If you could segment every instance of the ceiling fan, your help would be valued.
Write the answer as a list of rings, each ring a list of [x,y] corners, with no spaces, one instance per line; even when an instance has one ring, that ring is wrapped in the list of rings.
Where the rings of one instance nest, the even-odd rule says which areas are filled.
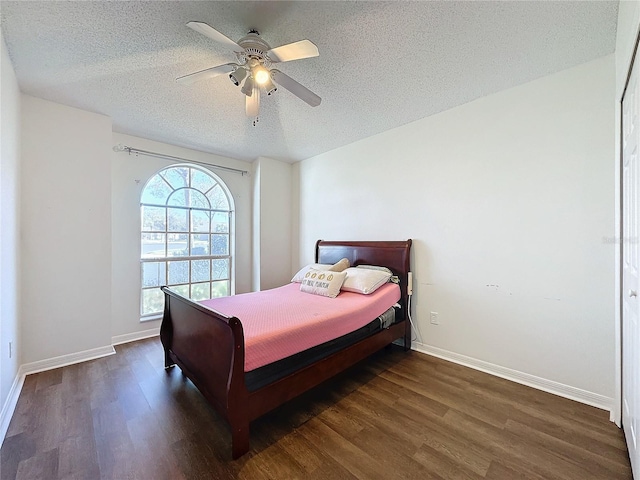
[[[183,84],[190,84],[203,79],[212,78],[226,73],[236,86],[241,86],[241,92],[246,96],[245,105],[246,115],[250,117],[256,117],[255,124],[259,111],[261,91],[269,95],[276,92],[278,84],[313,107],[317,106],[322,102],[320,97],[287,75],[272,67],[272,64],[319,56],[319,52],[315,44],[308,40],[302,40],[275,48],[271,48],[259,35],[258,31],[252,30],[236,43],[206,23],[193,21],[185,24],[190,28],[231,49],[235,54],[237,62],[224,64],[213,67],[177,78],[176,81]]]

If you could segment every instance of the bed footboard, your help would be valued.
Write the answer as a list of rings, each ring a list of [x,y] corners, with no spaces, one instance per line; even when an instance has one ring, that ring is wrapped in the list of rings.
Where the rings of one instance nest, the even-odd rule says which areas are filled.
[[[231,426],[233,458],[237,458],[249,449],[249,427],[248,394],[244,381],[244,337],[241,323],[236,317],[228,317],[204,307],[172,291],[166,287],[162,287],[165,297],[164,313],[160,331],[160,336],[165,354],[165,369],[177,364],[183,372],[195,385],[207,400]]]

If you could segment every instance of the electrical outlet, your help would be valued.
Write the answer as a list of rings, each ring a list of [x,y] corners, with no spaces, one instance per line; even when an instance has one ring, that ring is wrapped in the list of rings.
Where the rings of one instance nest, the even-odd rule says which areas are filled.
[[[438,312],[431,312],[430,315],[430,323],[434,325],[439,325]]]
[[[8,353],[9,358],[12,358],[12,343],[10,340],[9,344]]]

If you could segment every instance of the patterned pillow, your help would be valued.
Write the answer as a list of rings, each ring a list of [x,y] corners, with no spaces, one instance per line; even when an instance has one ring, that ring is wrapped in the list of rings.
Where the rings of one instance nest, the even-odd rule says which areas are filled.
[[[346,272],[336,272],[324,270],[318,270],[311,267],[305,275],[301,283],[300,288],[302,292],[334,298],[340,293],[340,289],[347,275]]]
[[[295,283],[301,283],[309,269],[313,268],[319,270],[329,270],[333,271],[340,272],[348,268],[350,264],[348,259],[344,258],[338,262],[332,265],[330,264],[311,264],[307,265],[298,271],[294,276],[291,281]]]
[[[333,266],[329,264],[309,264],[300,269],[294,276],[291,281],[295,283],[301,283],[305,276],[311,268],[318,270],[328,270]]]

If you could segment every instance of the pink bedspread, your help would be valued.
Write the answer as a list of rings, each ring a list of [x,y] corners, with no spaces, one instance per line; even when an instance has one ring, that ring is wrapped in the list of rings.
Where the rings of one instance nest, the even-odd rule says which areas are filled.
[[[285,286],[269,290],[201,301],[202,305],[228,316],[234,316],[240,319],[243,325],[245,341],[245,371],[249,371],[289,356],[356,330],[367,324],[397,302],[401,296],[399,286],[391,283],[384,285],[371,295],[346,292],[342,292],[335,298],[331,298],[300,292],[300,284],[292,283]]]

